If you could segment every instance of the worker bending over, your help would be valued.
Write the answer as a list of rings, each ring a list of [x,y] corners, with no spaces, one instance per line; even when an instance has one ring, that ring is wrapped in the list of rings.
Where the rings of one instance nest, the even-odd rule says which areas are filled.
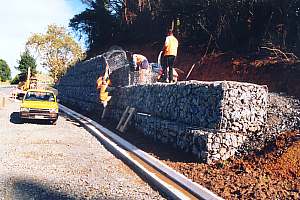
[[[146,83],[147,81],[147,74],[149,74],[150,66],[148,61],[146,57],[140,54],[134,54],[132,55],[132,59],[134,66],[134,68],[139,71],[139,83]]]

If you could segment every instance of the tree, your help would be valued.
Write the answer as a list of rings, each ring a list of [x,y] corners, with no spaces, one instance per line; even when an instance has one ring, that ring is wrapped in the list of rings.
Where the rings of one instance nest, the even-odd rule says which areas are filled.
[[[8,65],[5,60],[0,59],[0,81],[6,81],[11,79],[11,71]]]
[[[218,0],[80,0],[88,6],[88,9],[73,17],[69,25],[74,30],[88,37],[88,44],[93,51],[91,52],[98,52],[113,42],[123,43],[123,44],[152,42],[153,44],[162,43],[167,28],[174,28],[176,35],[181,42],[182,46],[205,46],[211,51],[215,50],[244,52],[255,51],[267,46],[293,52],[300,56],[300,0],[294,0],[285,1],[281,0],[228,0],[224,1]]]
[[[113,37],[112,33],[115,32],[113,27],[116,27],[113,16],[110,13],[108,3],[106,0],[94,0],[96,1],[89,0],[83,1],[89,6],[86,10],[79,14],[74,16],[70,21],[69,26],[75,31],[79,32],[80,38],[84,34],[88,37],[86,42],[88,46],[90,52],[93,52],[95,49],[98,50],[106,44],[112,41]]]
[[[19,66],[15,68],[20,71],[22,73],[27,73],[29,67],[30,67],[32,75],[33,74],[37,73],[36,72],[36,68],[37,66],[35,58],[32,57],[28,49],[27,49],[21,54],[20,58],[21,57],[19,61],[18,60]]]
[[[49,25],[46,34],[33,34],[28,40],[26,44],[27,48],[36,50],[40,57],[42,62],[42,66],[49,70],[51,76],[55,82],[66,72],[68,68],[84,58],[84,53],[82,49],[78,43],[73,39],[71,35],[67,33],[66,29],[64,27],[60,27],[56,25]]]
[[[13,84],[19,84],[20,81],[20,77],[18,73],[11,81],[10,83]]]

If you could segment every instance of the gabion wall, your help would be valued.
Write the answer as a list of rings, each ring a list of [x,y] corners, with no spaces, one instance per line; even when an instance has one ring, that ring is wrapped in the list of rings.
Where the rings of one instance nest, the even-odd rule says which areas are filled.
[[[159,83],[124,87],[120,88],[113,93],[114,97],[111,101],[111,104],[118,109],[125,110],[126,106],[135,107],[139,112],[152,115],[161,119],[173,121],[203,128],[242,132],[246,133],[260,131],[264,127],[266,119],[267,93],[267,87],[252,84],[226,81],[216,82],[186,81],[188,82],[179,82],[175,84]]]
[[[191,152],[201,160],[209,163],[220,159],[225,160],[234,154],[239,146],[250,136],[255,133],[264,129],[267,115],[266,111],[267,107],[267,87],[244,83],[223,81],[221,82],[208,82],[190,81],[171,84],[158,83],[154,84],[123,87],[114,92],[109,112],[111,117],[118,120],[127,106],[135,107],[137,112],[131,124],[147,135],[155,139],[172,145],[187,152]]]
[[[224,160],[233,155],[237,149],[249,136],[264,129],[267,115],[267,87],[253,84],[223,81],[217,82],[202,82],[196,81],[180,82],[172,84],[161,83],[138,85],[132,85],[134,79],[136,83],[137,78],[124,63],[125,67],[115,69],[111,74],[111,78],[114,86],[119,86],[111,93],[112,97],[108,107],[107,117],[119,120],[127,106],[135,107],[137,111],[130,124],[141,130],[144,134],[162,142],[170,144],[178,148],[191,153],[201,160],[209,163],[213,161],[222,159]],[[101,56],[95,58],[77,65],[73,68],[62,78],[57,86],[61,101],[81,108],[87,111],[102,111],[102,106],[98,102],[98,92],[96,89],[96,81],[99,75],[99,65],[101,62]]]

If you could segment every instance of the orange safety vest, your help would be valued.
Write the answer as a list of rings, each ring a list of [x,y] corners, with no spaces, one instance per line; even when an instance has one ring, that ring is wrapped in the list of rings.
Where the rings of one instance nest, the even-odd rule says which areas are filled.
[[[177,56],[178,40],[172,35],[168,36],[167,35],[165,42],[164,56],[169,56],[167,55],[173,56]]]

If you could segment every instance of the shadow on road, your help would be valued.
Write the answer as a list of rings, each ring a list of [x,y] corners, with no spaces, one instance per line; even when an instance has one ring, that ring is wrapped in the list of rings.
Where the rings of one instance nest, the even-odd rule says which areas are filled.
[[[84,197],[76,195],[76,197],[73,195],[69,194],[66,192],[56,191],[49,186],[34,181],[28,180],[13,180],[13,196],[14,194],[13,199],[24,199],[45,200],[69,200],[86,199],[86,197]],[[102,194],[96,194],[96,197],[93,197],[93,199],[100,199],[98,200],[105,199],[110,200],[114,199],[118,199],[120,198],[103,196]],[[65,190],[62,188],[60,188],[60,190]]]
[[[12,114],[11,112],[10,118],[10,122],[16,124],[22,124],[22,121],[20,117],[19,116],[19,112],[13,112]]]
[[[67,122],[69,122],[78,127],[83,127],[78,121],[69,116],[62,112],[61,111],[59,115],[61,116],[59,117],[64,117],[65,118]]]
[[[26,119],[24,122],[24,118],[23,121],[19,116],[19,112],[13,112],[12,114],[11,112],[10,118],[10,122],[14,124],[23,124],[25,122],[25,123],[29,123],[43,125],[49,125],[51,124],[49,120],[38,120]]]
[[[26,180],[19,180],[14,183],[13,188],[14,186],[14,198],[17,199],[21,198],[22,199],[26,199],[45,200],[74,200],[77,198],[72,197],[68,194],[59,192],[57,191],[53,191],[49,188],[46,187],[42,185],[41,184]]]

